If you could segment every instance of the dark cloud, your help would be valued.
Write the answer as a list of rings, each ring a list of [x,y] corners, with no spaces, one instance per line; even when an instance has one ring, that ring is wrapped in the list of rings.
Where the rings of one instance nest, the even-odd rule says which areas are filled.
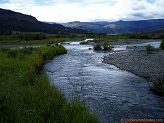
[[[147,8],[143,5],[139,5],[132,8],[134,10],[145,10]]]
[[[138,13],[132,13],[131,16],[135,17],[139,17],[140,18],[145,17],[145,14],[141,12],[136,12]]]
[[[136,20],[147,19],[159,18],[160,15],[157,13],[147,13],[141,12],[137,12],[135,13],[131,13],[129,16],[129,18]]]

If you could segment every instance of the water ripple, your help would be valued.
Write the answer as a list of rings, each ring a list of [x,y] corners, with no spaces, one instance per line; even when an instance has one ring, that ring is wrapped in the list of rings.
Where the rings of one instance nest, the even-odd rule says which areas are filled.
[[[85,102],[88,109],[89,109],[99,116],[102,123],[107,123],[112,122],[119,123],[121,118],[164,118],[164,99],[152,94],[148,89],[151,83],[142,78],[128,72],[120,70],[114,66],[105,64],[101,62],[101,58],[108,53],[97,53],[91,50],[89,50],[87,45],[81,46],[76,43],[73,43],[66,46],[68,49],[68,53],[62,56],[55,57],[51,62],[45,65],[45,69],[52,83],[60,89],[65,95],[68,100],[72,100],[72,98],[79,98]]]

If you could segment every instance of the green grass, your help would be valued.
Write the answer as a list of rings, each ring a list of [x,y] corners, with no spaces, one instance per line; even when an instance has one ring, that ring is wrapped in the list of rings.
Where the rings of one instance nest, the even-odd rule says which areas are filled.
[[[48,44],[70,41],[75,41],[84,40],[88,38],[93,38],[95,42],[100,42],[105,41],[110,42],[117,41],[119,39],[126,39],[133,38],[133,35],[129,34],[110,35],[96,34],[54,34],[54,35],[39,33],[19,33],[21,34],[5,35],[1,35],[0,38],[0,44],[22,44],[27,45],[32,44],[30,45],[37,44]],[[136,34],[135,37],[136,39]]]
[[[85,105],[79,102],[68,102],[62,93],[58,91],[58,89],[52,85],[50,83],[46,75],[42,71],[42,65],[48,60],[53,58],[54,56],[66,53],[67,52],[65,48],[59,45],[60,46],[44,46],[36,48],[9,49],[1,49],[0,52],[0,122],[5,123],[64,123],[94,123],[98,122],[98,119],[94,117],[91,113],[87,111]]]
[[[63,42],[71,41],[75,41],[84,40],[88,38],[93,38],[95,43],[96,41],[97,43],[106,41],[107,42],[113,42],[118,40],[119,39],[155,39],[159,37],[155,34],[144,33],[126,34],[111,35],[101,34],[53,34],[35,33],[19,33],[21,34],[5,35],[0,35],[0,44],[7,44],[5,45],[12,44],[19,44],[26,45],[43,44],[49,44]]]
[[[54,34],[54,35],[39,33],[19,33],[21,34],[5,35],[1,35],[0,38],[0,44],[20,44],[27,45],[32,44],[30,45],[37,44],[49,44],[62,42],[71,41],[84,40],[85,38],[85,36],[81,34]]]

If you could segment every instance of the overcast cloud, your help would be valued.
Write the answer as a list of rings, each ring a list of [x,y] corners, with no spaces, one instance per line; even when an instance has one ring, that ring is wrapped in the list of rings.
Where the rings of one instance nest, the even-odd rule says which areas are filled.
[[[108,21],[129,20],[134,20],[153,19],[157,19],[164,18],[164,12],[163,8],[164,4],[164,0],[0,0],[0,7],[4,9],[8,9],[30,15],[35,16],[38,20],[43,21],[56,22],[60,22],[81,21],[86,22],[91,21]]]

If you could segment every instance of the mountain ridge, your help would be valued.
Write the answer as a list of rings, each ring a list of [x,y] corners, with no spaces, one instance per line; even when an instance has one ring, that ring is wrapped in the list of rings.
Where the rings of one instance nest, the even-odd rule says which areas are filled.
[[[82,22],[76,21],[74,22],[62,23],[62,25],[68,27],[81,29],[86,30],[93,33],[111,34],[127,34],[140,32],[144,32],[148,31],[157,30],[163,28],[164,28],[164,19],[151,19],[149,20],[128,21],[124,21],[122,20],[114,22],[101,21],[99,22]]]
[[[49,24],[44,22],[39,21],[34,17],[30,15],[23,14],[18,12],[15,12],[13,11],[0,8],[0,34],[2,35],[7,34],[11,34],[13,32],[40,32],[53,34],[62,33],[81,33],[79,34],[87,33],[87,31],[79,29],[70,28],[68,27],[64,27],[63,25],[54,23],[53,24]]]

